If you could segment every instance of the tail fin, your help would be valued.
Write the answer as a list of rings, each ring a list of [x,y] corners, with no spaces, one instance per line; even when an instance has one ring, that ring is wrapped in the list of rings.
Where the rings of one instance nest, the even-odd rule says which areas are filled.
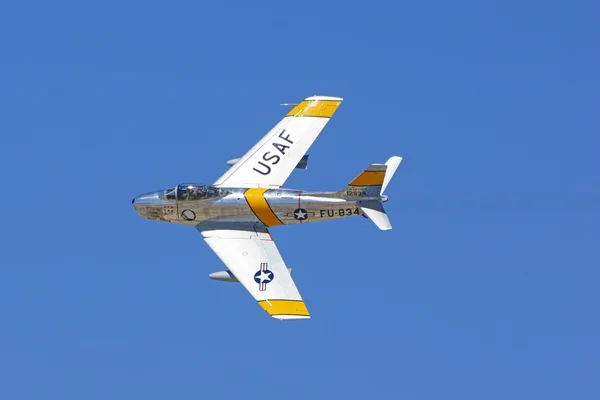
[[[350,184],[339,193],[345,197],[375,197],[380,196],[383,183],[384,183],[387,165],[381,164],[372,164],[365,170],[349,183]]]
[[[397,169],[399,165],[402,160],[402,157],[394,156],[388,160],[385,164],[387,167],[383,184],[382,183],[382,188],[381,192],[382,194],[385,190],[387,186]]]
[[[401,157],[393,156],[384,164],[372,164],[352,181],[340,194],[345,197],[356,197],[357,204],[361,209],[376,225],[379,229],[384,230],[392,229],[392,226],[381,202],[387,201],[387,197],[382,195],[399,165],[402,160]],[[366,197],[372,197],[369,199],[359,200]],[[371,199],[376,196],[379,199]]]
[[[372,197],[380,196],[384,191],[402,160],[402,158],[397,156],[393,156],[384,164],[372,164],[360,174],[345,188],[340,193],[345,197]]]

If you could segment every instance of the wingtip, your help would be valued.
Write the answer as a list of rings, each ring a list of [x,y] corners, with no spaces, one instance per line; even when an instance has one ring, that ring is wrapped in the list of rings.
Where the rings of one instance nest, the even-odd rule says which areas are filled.
[[[272,318],[277,319],[281,321],[292,320],[298,320],[309,319],[312,317],[309,315],[303,315],[305,316],[297,315],[271,315]]]
[[[323,96],[315,95],[305,99],[305,101],[312,101],[316,100],[325,101],[343,101],[343,98],[339,97],[327,96]]]

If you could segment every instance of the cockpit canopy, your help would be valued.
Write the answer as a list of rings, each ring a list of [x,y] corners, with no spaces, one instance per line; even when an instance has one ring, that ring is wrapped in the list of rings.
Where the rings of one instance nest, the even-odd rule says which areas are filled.
[[[219,196],[221,194],[221,190],[213,186],[197,184],[182,184],[165,190],[162,197],[167,200],[187,201],[200,200],[206,199]]]

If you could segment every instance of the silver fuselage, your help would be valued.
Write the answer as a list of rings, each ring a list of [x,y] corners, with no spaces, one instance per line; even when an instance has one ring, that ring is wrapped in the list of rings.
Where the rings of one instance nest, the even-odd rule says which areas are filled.
[[[176,188],[157,191],[138,196],[133,201],[133,205],[140,216],[153,220],[193,226],[210,223],[262,223],[267,226],[284,225],[323,221],[362,215],[358,201],[386,201],[385,196],[375,195],[371,197],[345,197],[345,192],[314,192],[286,189],[273,189],[208,187],[212,191],[204,198],[186,199],[180,187],[186,188],[186,185],[180,185]],[[167,198],[166,191],[174,189],[178,193]]]

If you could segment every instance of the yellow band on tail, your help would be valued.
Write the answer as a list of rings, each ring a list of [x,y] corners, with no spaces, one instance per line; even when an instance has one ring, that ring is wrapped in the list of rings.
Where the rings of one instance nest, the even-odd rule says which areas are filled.
[[[366,170],[355,178],[349,185],[352,186],[382,186],[385,176],[385,171],[370,171]]]

